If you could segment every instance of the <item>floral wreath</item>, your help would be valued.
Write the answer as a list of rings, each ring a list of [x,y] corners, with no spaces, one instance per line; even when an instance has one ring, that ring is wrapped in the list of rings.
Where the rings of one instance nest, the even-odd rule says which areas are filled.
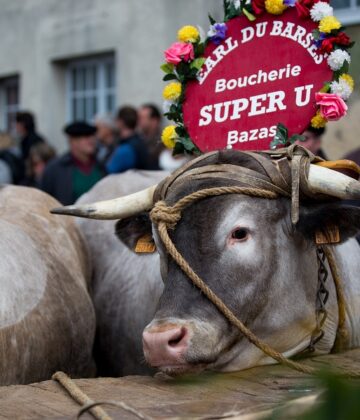
[[[333,14],[333,9],[327,1],[311,0],[224,0],[224,9],[225,13],[224,22],[217,22],[209,15],[210,27],[206,37],[201,29],[193,26],[184,26],[178,32],[178,41],[172,44],[165,52],[165,63],[161,67],[165,75],[162,80],[170,83],[163,89],[164,107],[164,116],[177,125],[168,125],[163,131],[161,139],[165,146],[173,150],[174,155],[182,153],[197,154],[202,153],[192,141],[184,124],[182,106],[185,96],[184,94],[187,82],[197,78],[199,72],[206,60],[204,56],[205,47],[211,42],[218,45],[226,38],[228,28],[226,22],[235,17],[244,15],[251,21],[264,13],[280,15],[288,8],[295,7],[300,19],[310,19],[318,23],[318,28],[313,31],[313,41],[319,52],[327,58],[327,63],[333,72],[333,77],[332,81],[325,82],[323,88],[315,94],[317,110],[310,123],[311,127],[318,129],[324,128],[327,122],[338,120],[346,114],[347,110],[346,100],[348,100],[354,88],[354,80],[348,73],[351,58],[348,50],[354,44],[346,34],[340,22]],[[287,129],[283,124],[279,123],[273,140],[270,145],[271,149],[288,145],[299,139],[304,140],[303,136],[296,134],[289,138]]]

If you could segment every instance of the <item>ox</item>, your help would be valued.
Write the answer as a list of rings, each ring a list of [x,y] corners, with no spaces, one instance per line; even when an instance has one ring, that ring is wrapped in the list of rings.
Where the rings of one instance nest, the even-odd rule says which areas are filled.
[[[345,349],[360,345],[359,301],[360,295],[360,250],[356,241],[350,238],[355,235],[360,227],[360,209],[338,202],[308,203],[299,207],[299,220],[295,226],[291,221],[289,198],[268,199],[251,197],[241,194],[230,194],[205,198],[184,209],[175,229],[169,231],[171,240],[190,266],[251,330],[279,352],[289,357],[299,353],[308,347],[316,322],[316,300],[318,288],[318,270],[314,240],[315,231],[336,224],[340,230],[342,244],[334,247],[337,263],[343,282],[347,309],[346,314],[347,342],[342,344]],[[168,253],[159,237],[157,226],[153,226],[153,233],[161,259],[161,272],[165,286],[154,317],[143,332],[144,355],[150,365],[172,374],[208,369],[222,371],[240,370],[273,362],[241,334],[192,283]],[[111,201],[59,209],[59,213],[95,218],[123,218],[117,224],[117,235],[130,247],[150,227],[145,215],[130,217],[134,213],[152,208],[155,186],[142,192]],[[225,185],[232,185],[225,176],[216,180],[207,174],[247,160],[247,176],[257,170],[261,182],[268,182],[263,169],[252,156],[244,157],[233,150],[210,154],[189,164],[182,172],[194,175],[175,182],[176,177],[164,182],[160,190],[167,184],[166,204],[173,205],[181,198],[193,192],[216,186],[225,180]],[[311,192],[343,199],[360,198],[360,183],[326,168],[310,165],[308,172],[308,184]],[[330,276],[327,282],[329,297],[326,305],[328,316],[323,327],[324,337],[317,343],[315,354],[329,353],[334,345],[338,323],[338,306],[334,284]],[[208,165],[198,176],[197,169],[204,164]],[[137,271],[140,283],[142,274]]]
[[[89,276],[87,255],[79,232],[73,222],[49,215],[49,209],[58,203],[49,196],[37,190],[23,187],[4,186],[0,188],[0,226],[1,231],[0,248],[1,258],[0,281],[0,345],[2,354],[0,360],[0,385],[22,384],[49,379],[56,370],[63,370],[74,376],[85,376],[95,372],[91,353],[95,330],[95,316],[91,300],[87,290]]]
[[[132,251],[114,236],[114,221],[98,221],[86,219],[77,219],[77,223],[87,244],[93,268],[91,293],[96,312],[97,326],[94,355],[99,375],[104,376],[121,376],[133,374],[147,374],[151,372],[144,362],[141,339],[142,331],[151,320],[155,312],[157,303],[161,295],[163,288],[160,273],[159,254],[135,254],[133,251],[137,235],[130,231],[125,235],[129,238],[128,244]],[[83,204],[125,195],[148,187],[161,181],[168,174],[160,171],[129,171],[123,174],[108,176],[95,185],[92,189],[78,200],[77,204]],[[150,222],[145,220],[145,224],[138,233],[150,228]]]

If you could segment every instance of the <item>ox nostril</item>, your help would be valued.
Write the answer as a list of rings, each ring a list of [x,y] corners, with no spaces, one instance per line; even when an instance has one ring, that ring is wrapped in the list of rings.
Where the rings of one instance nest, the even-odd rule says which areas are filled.
[[[177,347],[183,341],[187,334],[187,329],[184,327],[183,327],[176,331],[176,332],[170,339],[167,344],[171,347]]]
[[[146,329],[143,333],[143,346],[145,358],[150,365],[154,367],[169,366],[173,366],[186,363],[183,355],[186,353],[190,336],[190,329],[184,326],[178,325],[170,324],[168,325],[158,325],[158,326]]]

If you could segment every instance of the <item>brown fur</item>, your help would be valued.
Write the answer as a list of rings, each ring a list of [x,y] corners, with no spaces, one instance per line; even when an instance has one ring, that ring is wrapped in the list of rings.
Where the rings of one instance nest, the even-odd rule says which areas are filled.
[[[40,255],[46,267],[46,285],[43,295],[34,308],[16,323],[1,329],[1,318],[0,322],[0,346],[1,350],[0,365],[0,385],[27,383],[49,379],[56,370],[63,370],[74,376],[86,376],[92,368],[91,354],[95,325],[94,310],[87,290],[89,275],[89,262],[82,238],[72,219],[50,215],[49,209],[60,205],[49,196],[37,190],[21,187],[8,186],[0,190],[0,229],[10,229],[13,233],[12,248],[16,246],[16,254],[2,255],[1,258],[13,259],[13,263],[26,273],[28,269],[23,262],[25,252],[34,252],[35,259]],[[20,239],[25,235],[35,246],[35,250],[24,249]],[[38,278],[29,277],[25,280],[36,284]],[[9,271],[8,276],[13,275]],[[14,277],[13,282],[18,281]]]

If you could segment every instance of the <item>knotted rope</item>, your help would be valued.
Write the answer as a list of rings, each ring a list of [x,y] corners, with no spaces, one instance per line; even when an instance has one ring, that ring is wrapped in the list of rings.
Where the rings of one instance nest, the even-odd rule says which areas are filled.
[[[278,160],[274,162],[268,156],[249,152],[242,152],[242,156],[253,158],[266,173],[266,177],[252,170],[231,164],[208,165],[206,161],[212,159],[217,152],[199,158],[177,171],[160,185],[156,193],[155,202],[158,198],[150,214],[152,222],[157,225],[160,237],[167,251],[181,269],[201,291],[232,324],[253,344],[268,356],[280,363],[305,374],[313,374],[317,372],[314,368],[291,360],[287,358],[260,339],[241,322],[231,310],[206,284],[193,270],[176,248],[168,233],[168,229],[174,229],[181,218],[182,212],[185,208],[198,201],[205,198],[229,194],[241,194],[259,198],[274,199],[280,195],[292,198],[292,222],[297,223],[299,216],[299,198],[301,193],[312,197],[312,193],[307,186],[307,169],[310,162],[317,159],[301,147],[293,147],[289,149],[285,149],[277,154]],[[213,178],[222,182],[236,182],[242,186],[223,186],[200,189],[181,198],[171,206],[166,203],[164,199],[170,189],[182,188],[188,182],[201,181],[207,178]],[[326,254],[335,284],[338,302],[339,324],[336,341],[346,337],[345,322],[345,301],[343,289],[333,253],[329,247],[323,246]],[[346,377],[360,377],[359,372],[345,372]]]

